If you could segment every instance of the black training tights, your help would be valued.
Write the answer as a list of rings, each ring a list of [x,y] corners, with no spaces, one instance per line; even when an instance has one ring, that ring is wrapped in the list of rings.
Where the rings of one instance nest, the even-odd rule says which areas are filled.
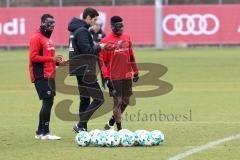
[[[49,126],[51,111],[52,105],[53,107],[54,97],[50,97],[52,98],[46,98],[42,100],[42,107],[39,113],[39,123],[38,127],[37,134],[44,134],[44,135],[50,132],[49,130]]]

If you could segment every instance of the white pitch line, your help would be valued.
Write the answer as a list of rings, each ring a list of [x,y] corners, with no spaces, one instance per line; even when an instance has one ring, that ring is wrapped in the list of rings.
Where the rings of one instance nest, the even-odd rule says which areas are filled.
[[[240,134],[234,136],[232,136],[222,139],[210,142],[204,145],[198,146],[185,152],[179,154],[169,158],[168,160],[180,160],[192,155],[199,152],[210,149],[211,148],[224,143],[226,142],[235,140],[240,139]]]

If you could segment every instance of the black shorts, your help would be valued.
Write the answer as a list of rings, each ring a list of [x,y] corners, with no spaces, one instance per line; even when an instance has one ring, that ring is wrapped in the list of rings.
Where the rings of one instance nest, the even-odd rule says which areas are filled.
[[[132,89],[132,79],[124,79],[120,80],[114,80],[112,81],[113,85],[113,87],[116,91],[116,95],[122,97],[129,97],[133,94]]]
[[[48,79],[40,78],[36,80],[35,83],[35,87],[38,94],[40,100],[47,98],[50,98],[55,96],[56,95],[55,88],[55,80],[53,79]]]

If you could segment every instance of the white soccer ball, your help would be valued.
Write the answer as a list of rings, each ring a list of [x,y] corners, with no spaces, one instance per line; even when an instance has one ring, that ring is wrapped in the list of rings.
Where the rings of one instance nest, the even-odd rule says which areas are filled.
[[[154,140],[152,136],[151,132],[144,130],[138,130],[134,132],[135,139],[136,145],[145,146],[150,146],[154,144]]]
[[[90,138],[91,140],[89,133],[85,131],[82,131],[78,133],[75,138],[76,141],[79,146],[88,146],[90,143]]]
[[[113,130],[109,130],[105,132],[106,134],[107,139],[106,142],[106,146],[109,147],[114,147],[119,145],[120,144],[120,140],[121,140],[119,132]]]
[[[152,134],[152,136],[154,140],[154,145],[158,145],[163,143],[164,139],[164,135],[161,131],[157,130],[155,130],[151,132]]]
[[[151,132],[147,131],[144,132],[145,140],[145,144],[143,145],[147,146],[150,146],[154,144],[154,139]]]
[[[135,144],[138,145],[139,145],[143,146],[144,144],[144,138],[143,134],[144,130],[138,130],[134,132]]]
[[[120,139],[120,144],[125,147],[132,146],[134,145],[135,141],[134,133],[126,129],[123,129],[119,131],[120,136],[121,140]]]
[[[101,130],[96,129],[91,131],[90,130],[90,134],[89,132],[91,139],[91,144],[98,147],[100,146],[104,146],[106,142],[107,138],[106,137],[105,131],[101,131]]]

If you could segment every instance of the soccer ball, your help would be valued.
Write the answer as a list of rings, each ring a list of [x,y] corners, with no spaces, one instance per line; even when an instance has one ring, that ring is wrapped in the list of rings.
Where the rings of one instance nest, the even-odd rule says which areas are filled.
[[[82,131],[78,133],[75,138],[76,141],[79,146],[88,146],[90,143],[90,137],[89,133],[85,131]]]
[[[151,132],[154,140],[154,145],[158,145],[163,143],[164,139],[164,135],[161,131],[157,130],[155,130]]]
[[[143,130],[138,130],[136,131],[135,131],[134,135],[136,144],[142,146],[150,146],[154,144],[154,140],[152,135],[151,132]]]
[[[154,139],[151,132],[147,131],[146,131],[142,134],[144,134],[145,143],[143,144],[146,146],[150,146],[154,144]]]
[[[133,146],[135,142],[135,138],[133,132],[130,131],[126,129],[123,129],[119,131],[120,137],[121,138],[120,142],[122,146],[126,147],[131,146]]]
[[[119,145],[120,144],[120,140],[121,140],[119,132],[113,130],[109,130],[107,131],[106,132],[107,139],[106,142],[106,146],[109,147],[114,147]]]
[[[101,131],[97,129],[93,130],[90,132],[91,141],[91,144],[98,147],[100,146],[104,146],[106,142],[107,138],[106,140],[106,136],[105,131]]]
[[[139,145],[143,146],[144,144],[144,135],[143,137],[144,130],[138,130],[134,132],[135,144],[138,145]]]

